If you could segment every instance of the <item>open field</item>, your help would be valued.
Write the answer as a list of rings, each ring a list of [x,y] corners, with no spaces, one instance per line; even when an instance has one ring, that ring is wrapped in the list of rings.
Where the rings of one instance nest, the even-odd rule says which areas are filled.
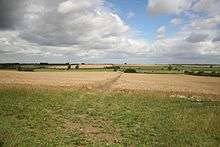
[[[120,73],[112,72],[26,72],[6,71],[0,71],[0,83],[3,84],[21,84],[25,85],[25,84],[37,86],[48,86],[69,87],[78,88],[94,86],[101,84],[101,83],[110,80],[108,79],[113,79],[118,76],[120,75]]]
[[[0,146],[110,146],[201,146],[219,146],[220,142],[220,77],[206,77],[176,74],[130,74],[119,72],[74,72],[70,71],[66,72],[62,71],[58,72],[24,72],[1,70],[0,76]]]
[[[214,95],[214,97],[219,98],[220,98],[220,78],[218,77],[204,77],[196,76],[173,74],[175,75],[167,74],[123,74],[119,80],[113,85],[112,84],[112,88],[117,89],[141,90],[153,91],[174,92],[187,93],[190,95],[195,94],[199,94]]]
[[[10,84],[12,85],[17,84],[21,84],[23,85],[28,84],[34,86],[45,86],[73,88],[79,89],[82,88],[90,89],[94,88],[98,89],[100,88],[104,88],[108,90],[130,90],[153,91],[158,91],[174,93],[183,93],[192,96],[193,94],[200,95],[204,95],[209,96],[216,99],[220,98],[220,77],[206,77],[185,75],[163,74],[129,74],[118,72],[28,72],[6,71],[0,71],[0,84]]]

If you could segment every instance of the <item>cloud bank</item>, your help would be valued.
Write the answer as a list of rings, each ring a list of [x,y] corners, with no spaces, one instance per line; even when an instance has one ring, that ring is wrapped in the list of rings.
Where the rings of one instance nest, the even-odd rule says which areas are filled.
[[[42,0],[34,1],[36,0],[22,0],[24,1],[19,1],[15,4],[24,6],[24,9],[15,9],[11,5],[5,8],[7,9],[6,14],[2,14],[1,19],[5,21],[5,23],[0,25],[2,29],[8,28],[15,28],[15,31],[2,31],[1,39],[1,49],[4,54],[13,54],[14,56],[22,53],[26,55],[34,56],[38,58],[42,55],[49,55],[46,60],[52,60],[58,57],[75,61],[79,60],[104,59],[110,55],[116,58],[125,58],[130,54],[138,55],[148,51],[148,44],[145,42],[132,36],[132,31],[129,26],[125,24],[121,18],[110,9],[105,6],[103,0],[85,0],[81,1],[75,0],[50,0],[46,1]],[[18,13],[22,15],[15,15],[11,18],[7,16],[9,15]],[[1,61],[6,60],[4,56],[2,55]],[[4,5],[6,6],[6,0],[3,0]],[[5,25],[7,23],[7,28]],[[35,50],[31,52],[30,50]]]
[[[167,27],[163,25],[155,32],[157,39],[153,41],[137,37],[134,32],[112,9],[108,7],[104,0],[37,0],[10,0],[10,4],[7,0],[0,0],[0,62],[93,62],[106,62],[119,63],[129,61],[139,63],[207,63],[219,63],[220,51],[219,34],[220,14],[216,6],[220,2],[217,0],[177,0],[175,2],[168,0],[149,0],[147,7],[147,14],[155,17],[158,15],[173,15],[171,22],[175,26],[181,24],[181,17],[187,17],[188,22],[183,25],[179,32],[175,35],[171,37],[165,37]],[[203,15],[198,15],[201,13],[206,13]]]
[[[174,2],[167,0],[150,0],[147,6],[147,13],[152,16],[162,15],[166,14],[170,14],[173,18],[170,22],[173,26],[180,25],[181,29],[174,35],[170,37],[164,37],[165,27],[163,26],[158,28],[157,32],[157,38],[161,38],[152,44],[157,47],[157,51],[161,51],[163,53],[163,57],[166,56],[171,58],[174,63],[180,61],[178,62],[201,63],[220,63],[220,48],[219,37],[220,29],[219,31],[220,19],[220,11],[217,10],[220,3],[220,0],[178,0]],[[182,23],[181,19],[186,19],[185,24],[180,24]]]

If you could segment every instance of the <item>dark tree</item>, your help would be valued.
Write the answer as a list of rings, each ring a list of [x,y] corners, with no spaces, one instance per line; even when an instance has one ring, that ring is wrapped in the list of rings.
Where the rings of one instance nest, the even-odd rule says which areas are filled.
[[[75,69],[79,69],[79,65],[77,64],[75,67]]]
[[[67,70],[70,70],[71,68],[71,64],[68,64],[67,66]]]
[[[168,67],[169,72],[170,71],[172,70],[172,66],[170,64]]]

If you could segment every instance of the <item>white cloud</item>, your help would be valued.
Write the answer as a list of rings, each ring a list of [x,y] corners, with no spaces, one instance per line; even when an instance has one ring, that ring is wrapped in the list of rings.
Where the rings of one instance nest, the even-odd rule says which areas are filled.
[[[213,29],[219,25],[220,23],[220,15],[215,15],[217,16],[206,18],[207,17],[202,17],[196,18],[192,20],[191,21],[188,27],[189,27],[193,30],[194,29],[200,30],[201,29]]]
[[[123,22],[119,16],[111,11],[104,8],[102,1],[98,0],[91,1],[89,0],[80,1],[72,0],[61,2],[62,3],[57,2],[57,5],[52,6],[48,6],[43,3],[39,3],[31,2],[38,7],[44,7],[44,10],[34,14],[36,16],[31,19],[25,19],[23,25],[23,29],[20,29],[20,36],[25,39],[31,42],[40,44],[41,45],[67,46],[79,44],[83,45],[89,44],[93,41],[94,42],[102,42],[101,39],[105,40],[109,38],[114,37],[129,36],[129,27]]]
[[[156,32],[157,33],[157,37],[158,39],[162,39],[165,38],[166,29],[165,26],[162,26],[158,28]]]
[[[147,10],[149,14],[155,16],[153,15],[170,14],[178,14],[185,10],[189,9],[191,5],[191,0],[174,0],[176,1],[170,0],[149,0],[147,8]]]
[[[173,18],[170,23],[176,25],[180,23],[184,15],[184,23],[180,24],[181,29],[171,37],[166,37],[164,34],[170,30],[163,25],[156,30],[157,39],[151,42],[138,38],[134,36],[131,28],[112,10],[105,5],[104,0],[46,0],[21,0],[17,2],[25,2],[23,9],[15,9],[19,15],[15,15],[17,22],[13,21],[13,25],[16,24],[15,30],[7,31],[0,31],[0,62],[88,62],[119,62],[123,60],[139,61],[155,63],[192,63],[219,62],[220,50],[220,45],[219,36],[220,32],[218,28],[220,21],[218,13],[213,10],[218,1],[212,0],[215,4],[209,3],[210,6],[204,8],[200,6],[195,6],[204,0],[179,0],[174,1],[168,0],[149,0],[148,11],[150,15],[171,14],[179,15]],[[199,7],[206,9],[205,12],[208,15],[199,15],[200,11]],[[185,22],[186,17],[189,21]],[[195,5],[191,5],[193,1]]]
[[[212,16],[219,14],[220,14],[219,8],[220,4],[220,1],[218,0],[199,0],[193,5],[192,10],[195,12],[203,12],[203,13],[205,12]]]
[[[200,63],[219,63],[220,49],[220,44],[218,40],[218,35],[220,32],[218,27],[220,23],[218,7],[220,3],[220,0],[184,0],[180,1],[160,0],[150,0],[147,8],[149,15],[159,15],[170,14],[171,16],[175,16],[170,22],[173,26],[180,24],[181,29],[175,34],[168,38],[165,37],[165,31],[170,31],[163,26],[157,29],[157,36],[158,40],[153,42],[151,46],[156,50],[155,54],[164,57],[168,57],[175,62],[179,61],[191,63],[195,62]],[[184,19],[184,23],[180,23],[182,19]]]
[[[175,26],[181,24],[181,19],[179,18],[173,18],[170,22],[171,24]]]
[[[187,41],[192,43],[203,42],[207,39],[207,37],[210,35],[206,34],[193,33],[191,33],[193,34],[190,34],[190,36],[186,38],[186,42]]]
[[[220,42],[220,35],[218,33],[218,35],[214,37],[212,41],[215,42]]]
[[[76,0],[67,0],[69,1],[65,1],[59,4],[58,9],[57,9],[59,13],[77,12],[84,10],[87,11],[88,9],[96,7],[97,5],[101,5],[103,2],[100,0],[94,0],[90,1],[86,0],[82,1]]]
[[[17,24],[17,28],[15,32],[2,33],[1,38],[7,34],[9,35],[0,40],[0,41],[5,43],[0,46],[2,53],[4,48],[4,54],[9,51],[14,55],[23,55],[27,61],[32,59],[25,56],[30,56],[35,57],[39,60],[53,61],[55,58],[57,61],[66,60],[94,60],[92,59],[101,60],[106,60],[110,58],[109,54],[117,54],[122,55],[127,58],[132,54],[136,54],[135,56],[146,54],[149,50],[148,43],[132,36],[132,30],[123,21],[120,17],[111,10],[105,7],[102,0],[93,0],[95,1],[86,0],[82,1],[74,0],[62,1],[64,0],[50,0],[46,1],[40,0],[38,1],[26,0],[31,2],[25,9],[23,13],[22,23]],[[7,55],[0,60],[9,60]],[[13,33],[17,33],[14,38],[11,36]],[[13,42],[14,42],[14,45],[6,45]]]

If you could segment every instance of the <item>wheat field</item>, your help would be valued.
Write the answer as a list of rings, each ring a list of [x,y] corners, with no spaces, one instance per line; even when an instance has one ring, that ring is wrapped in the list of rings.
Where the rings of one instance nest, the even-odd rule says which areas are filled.
[[[220,91],[219,93],[220,78],[214,77],[205,77],[176,74],[130,74],[119,72],[73,72],[69,71],[51,72],[29,72],[7,71],[0,71],[0,145],[7,146],[110,146],[177,146],[181,145],[186,146],[219,146],[219,125]]]
[[[203,77],[186,75],[164,74],[129,74],[117,72],[27,72],[5,71],[0,71],[0,84],[3,85],[15,85],[13,84],[22,85],[41,86],[54,87],[79,88],[93,89],[118,90],[125,90],[148,91],[158,91],[176,93],[180,93],[202,95],[207,95],[216,99],[220,97],[220,77]]]

